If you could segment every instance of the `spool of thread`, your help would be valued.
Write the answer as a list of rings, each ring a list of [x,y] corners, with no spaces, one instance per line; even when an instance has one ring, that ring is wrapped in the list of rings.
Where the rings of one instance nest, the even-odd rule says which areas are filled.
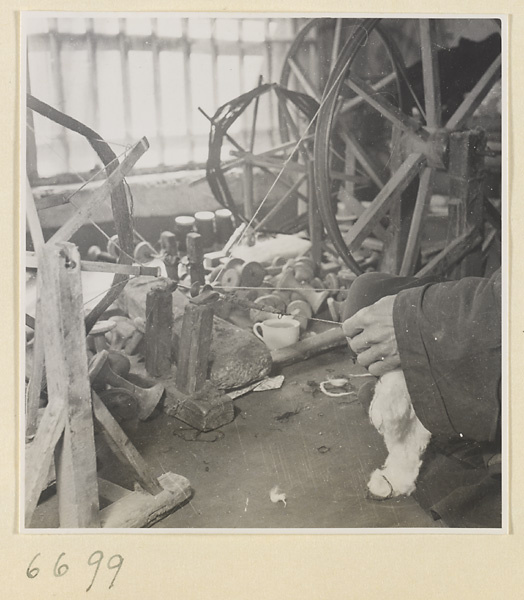
[[[231,210],[223,208],[215,211],[216,236],[217,240],[220,244],[225,244],[229,239],[233,233],[234,229],[234,225]]]
[[[178,247],[179,251],[185,251],[187,247],[186,244],[186,237],[188,233],[192,232],[195,224],[195,218],[191,216],[179,216],[175,218],[175,232],[177,239]]]
[[[197,232],[201,235],[203,248],[209,248],[214,245],[215,237],[214,229],[215,219],[215,214],[210,211],[200,211],[195,213],[195,223]]]

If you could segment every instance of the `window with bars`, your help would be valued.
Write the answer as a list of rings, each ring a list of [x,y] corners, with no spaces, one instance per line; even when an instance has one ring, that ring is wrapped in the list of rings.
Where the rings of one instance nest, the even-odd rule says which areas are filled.
[[[198,107],[211,117],[220,105],[257,85],[261,75],[266,82],[278,81],[283,56],[305,19],[176,17],[171,15],[154,16],[135,16],[53,17],[30,14],[23,20],[27,42],[27,90],[33,95],[84,123],[96,131],[119,152],[145,135],[151,144],[139,167],[152,172],[202,164],[207,159],[207,144],[210,124]],[[69,173],[87,173],[96,168],[96,157],[81,137],[58,126],[35,113],[27,118],[27,149],[35,158],[30,166],[32,183],[66,180]],[[277,138],[276,108],[270,95],[260,103],[256,134],[274,142]],[[247,113],[235,123],[231,132],[242,142],[248,140],[251,124]]]

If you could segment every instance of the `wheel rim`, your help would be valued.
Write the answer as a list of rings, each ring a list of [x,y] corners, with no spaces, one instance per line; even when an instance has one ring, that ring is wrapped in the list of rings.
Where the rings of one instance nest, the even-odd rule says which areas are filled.
[[[432,182],[436,170],[444,166],[436,163],[445,160],[444,151],[440,151],[438,136],[434,132],[439,130],[443,139],[451,131],[462,127],[488,92],[492,84],[500,75],[500,56],[490,65],[469,94],[470,102],[464,101],[457,107],[443,128],[440,122],[441,113],[438,64],[433,23],[427,19],[420,20],[421,38],[432,51],[422,56],[422,75],[425,93],[424,127],[403,111],[395,113],[391,104],[387,102],[378,107],[373,104],[379,97],[369,85],[352,76],[351,68],[360,44],[378,25],[379,19],[365,19],[354,37],[348,40],[339,57],[327,85],[319,114],[315,140],[315,179],[317,187],[319,208],[326,230],[337,251],[350,268],[351,251],[357,249],[363,240],[383,218],[388,211],[400,198],[406,187],[419,177],[419,183],[405,255],[399,270],[403,274],[413,273],[420,242],[420,225],[424,217],[431,196]],[[363,97],[366,103],[394,123],[397,128],[403,130],[403,136],[414,140],[414,150],[404,159],[350,230],[349,236],[343,237],[337,222],[332,200],[332,179],[330,175],[330,159],[329,146],[337,123],[335,119],[338,99],[343,86],[347,87],[348,82],[351,89]],[[400,63],[400,76],[405,76],[405,67]]]

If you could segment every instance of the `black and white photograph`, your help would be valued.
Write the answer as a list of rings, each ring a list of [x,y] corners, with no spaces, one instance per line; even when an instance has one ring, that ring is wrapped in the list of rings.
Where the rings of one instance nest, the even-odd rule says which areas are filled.
[[[508,533],[507,230],[507,19],[500,15],[394,15],[247,13],[49,12],[23,11],[20,18],[20,234],[19,529],[22,533],[114,532],[145,533]]]

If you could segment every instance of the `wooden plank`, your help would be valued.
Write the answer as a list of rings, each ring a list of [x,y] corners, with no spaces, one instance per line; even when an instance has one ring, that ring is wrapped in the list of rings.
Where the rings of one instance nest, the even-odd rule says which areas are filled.
[[[169,374],[171,370],[171,353],[173,318],[173,307],[172,290],[166,284],[157,284],[146,295],[146,315],[145,338],[146,349],[145,354],[145,364],[148,374],[154,377],[159,377]]]
[[[43,332],[46,340],[44,349],[46,362],[48,395],[51,403],[65,400],[66,421],[63,437],[55,453],[60,527],[98,527],[98,496],[96,470],[96,457],[87,354],[85,342],[79,251],[74,244],[64,242],[59,244],[47,244],[42,253],[39,272],[42,278],[41,297],[43,314]]]
[[[363,214],[353,226],[346,238],[346,244],[350,250],[355,250],[362,242],[374,229],[376,225],[387,212],[394,202],[398,201],[401,194],[408,185],[416,176],[420,171],[426,161],[424,155],[420,153],[414,153],[409,155],[392,177],[382,189],[371,204],[368,206]]]
[[[149,493],[155,495],[159,493],[162,489],[160,485],[143,458],[139,453],[96,393],[92,390],[92,400],[94,415],[95,418],[102,428],[109,446],[123,465],[132,469],[137,482]]]
[[[109,529],[114,528],[132,528],[149,527],[163,518],[178,507],[192,495],[190,484],[185,477],[168,472],[158,477],[162,487],[156,497],[140,491],[132,492],[111,504],[100,512],[101,522],[102,527]]]
[[[55,397],[50,402],[45,409],[34,438],[32,442],[26,446],[25,455],[25,479],[24,502],[25,507],[24,518],[25,528],[30,527],[32,517],[40,496],[47,482],[52,462],[54,450],[64,430],[66,417],[65,405]]]
[[[447,130],[453,130],[461,128],[472,115],[490,90],[495,82],[501,77],[501,56],[498,56],[474,87],[467,95],[464,100],[452,116],[448,121],[445,126]]]
[[[26,439],[32,439],[36,431],[38,409],[40,405],[40,400],[42,385],[45,374],[45,366],[43,338],[40,325],[37,324],[42,322],[42,313],[41,302],[38,297],[35,314],[36,320],[33,343],[33,355],[31,367],[31,373],[26,395]],[[44,247],[45,242],[42,231],[29,181],[26,177],[26,218],[35,250],[37,254],[41,253]],[[37,280],[37,289],[40,283]]]
[[[429,140],[429,133],[422,128],[421,124],[415,119],[405,114],[390,102],[383,95],[377,94],[373,88],[355,75],[346,76],[345,84],[353,91],[361,96],[382,115],[398,127],[408,134],[425,141]]]
[[[199,390],[203,387],[207,377],[208,365],[213,327],[213,311],[211,306],[207,305],[200,306],[189,304],[185,308],[179,344],[177,372],[176,377],[176,387],[185,394],[190,395]]]
[[[441,121],[441,106],[440,79],[438,63],[438,46],[436,42],[436,21],[433,19],[420,19],[420,36],[423,78],[425,105],[426,123],[429,129],[436,129],[440,127]]]
[[[427,166],[421,174],[417,197],[411,223],[409,234],[400,271],[401,276],[413,275],[419,254],[422,235],[423,226],[431,198],[432,192],[432,185],[435,171]]]
[[[126,157],[118,167],[111,173],[103,184],[94,191],[90,199],[84,203],[66,223],[49,239],[48,243],[54,243],[68,241],[77,230],[85,223],[93,218],[103,201],[107,199],[116,185],[118,185],[126,175],[130,172],[134,165],[149,147],[148,140],[144,137],[134,146]]]
[[[160,277],[160,268],[140,265],[130,265],[111,263],[100,261],[90,261],[80,260],[81,271],[90,272],[99,272],[124,274],[138,276],[149,276]],[[32,252],[26,252],[26,268],[31,269],[38,269],[38,259],[36,253]]]

